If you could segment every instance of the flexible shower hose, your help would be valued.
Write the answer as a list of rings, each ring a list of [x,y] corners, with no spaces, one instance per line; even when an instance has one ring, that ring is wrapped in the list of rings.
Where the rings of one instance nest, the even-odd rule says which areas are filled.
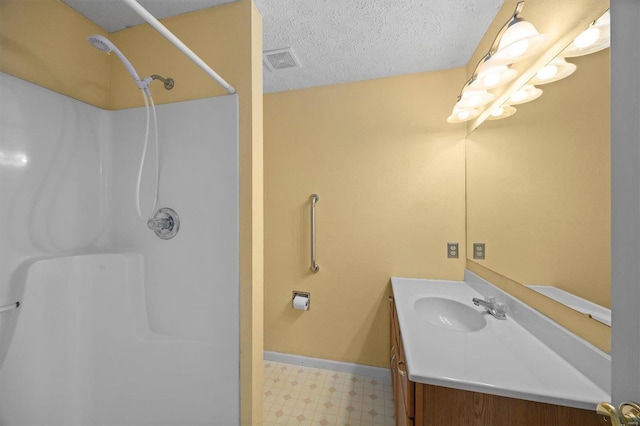
[[[144,90],[141,90],[146,108],[146,126],[144,143],[139,166],[136,193],[136,206],[138,215],[142,220],[146,221],[152,217],[156,209],[159,189],[159,151],[158,134],[157,117],[154,103],[152,97],[146,94]],[[154,201],[150,213],[147,215],[143,215],[140,198],[140,193],[142,180],[142,176],[145,163],[149,139],[150,119],[150,105],[153,112],[153,114],[155,145],[155,188]]]

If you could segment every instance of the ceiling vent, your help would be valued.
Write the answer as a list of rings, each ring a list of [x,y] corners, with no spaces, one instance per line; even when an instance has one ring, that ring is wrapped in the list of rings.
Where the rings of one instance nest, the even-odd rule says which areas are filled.
[[[286,48],[284,49],[279,49],[267,51],[263,52],[263,61],[266,67],[271,71],[275,71],[288,68],[300,67],[300,64],[293,51],[292,48]]]

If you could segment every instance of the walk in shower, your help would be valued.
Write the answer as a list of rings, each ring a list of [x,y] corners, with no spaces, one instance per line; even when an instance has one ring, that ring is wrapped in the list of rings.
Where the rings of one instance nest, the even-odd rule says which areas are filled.
[[[180,214],[180,231],[173,239],[160,239],[136,213],[136,183],[144,135],[144,108],[110,111],[102,110],[0,72],[0,319],[0,426],[29,425],[230,425],[239,423],[239,217],[238,176],[238,95],[231,95],[163,105],[157,107],[160,162],[158,208],[169,207]],[[154,188],[153,167],[145,167],[140,189],[142,206],[151,206]]]

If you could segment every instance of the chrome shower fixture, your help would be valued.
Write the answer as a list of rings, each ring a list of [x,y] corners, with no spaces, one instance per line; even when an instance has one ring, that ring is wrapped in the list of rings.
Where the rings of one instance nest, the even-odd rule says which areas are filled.
[[[172,208],[160,208],[153,217],[147,220],[147,227],[151,230],[153,230],[158,237],[162,239],[171,239],[177,234],[180,224],[180,220],[178,215]]]
[[[153,74],[149,77],[153,80],[159,80],[164,83],[164,86],[166,90],[171,90],[174,86],[175,84],[174,79],[170,78],[170,77],[165,79],[161,76],[156,74]]]
[[[159,75],[154,74],[141,80],[130,62],[112,42],[106,38],[100,35],[92,35],[87,38],[90,44],[99,50],[109,54],[113,52],[118,56],[135,82],[139,89],[144,90],[147,95],[151,96],[148,86],[154,80],[159,80],[163,82],[166,90],[170,90],[174,87],[175,81],[171,78],[165,78]]]

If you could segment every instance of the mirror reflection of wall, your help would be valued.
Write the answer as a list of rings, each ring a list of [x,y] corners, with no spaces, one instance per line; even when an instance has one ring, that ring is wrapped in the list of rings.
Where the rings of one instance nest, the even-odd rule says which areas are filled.
[[[467,137],[467,257],[473,260],[472,249],[474,242],[486,243],[486,259],[474,261],[521,284],[554,286],[605,307],[610,307],[610,106],[609,48],[596,53],[567,60],[577,65],[577,70],[567,79],[541,86],[545,94],[533,102],[518,106],[518,113],[507,119],[485,122]]]

